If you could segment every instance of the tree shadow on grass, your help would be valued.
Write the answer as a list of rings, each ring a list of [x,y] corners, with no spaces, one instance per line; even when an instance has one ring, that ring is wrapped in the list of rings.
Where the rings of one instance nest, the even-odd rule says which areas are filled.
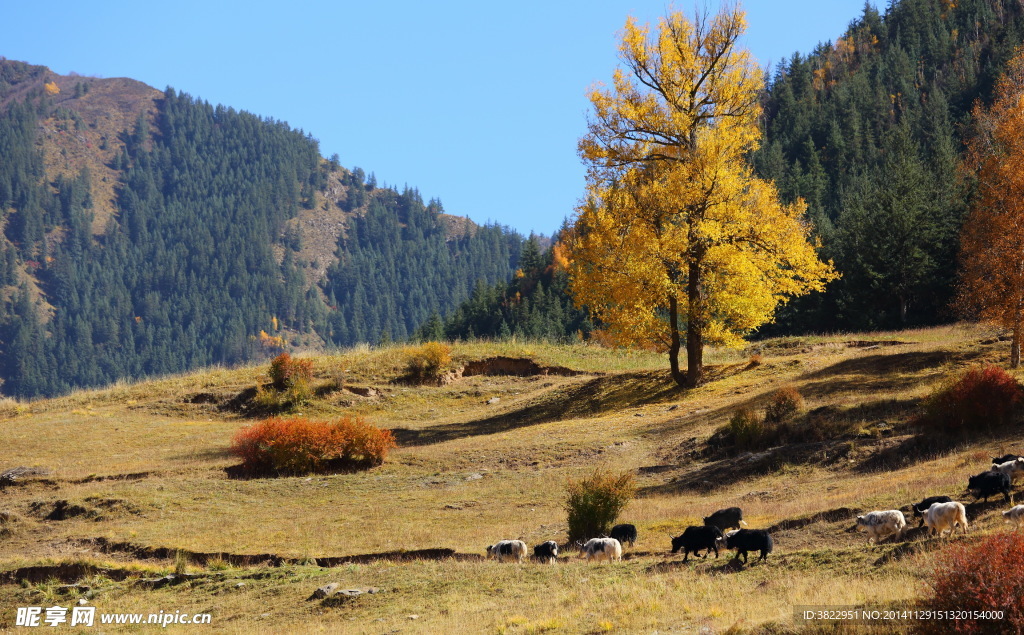
[[[786,465],[822,462],[829,457],[829,447],[840,447],[840,442],[816,442],[783,446],[759,452],[748,452],[714,461],[671,481],[642,488],[638,492],[638,496],[663,495],[675,495],[689,491],[711,492],[750,478],[776,471]],[[838,460],[841,456],[834,456],[834,460]]]
[[[670,482],[642,488],[641,494],[675,494],[685,491],[713,491],[755,476],[771,473],[785,466],[806,464],[833,465],[844,460],[855,451],[862,451],[871,443],[884,447],[899,425],[886,422],[905,420],[917,407],[918,399],[882,399],[849,408],[823,406],[779,424],[779,428],[763,438],[764,444],[743,448],[735,447],[724,427],[705,441],[702,447],[674,459],[680,466],[693,459],[707,461],[704,465]],[[900,443],[879,460],[879,466],[897,455],[902,460],[924,460],[930,457],[912,453],[900,454]],[[742,406],[732,406],[710,416],[720,416],[739,410]],[[747,401],[751,404],[764,402],[769,392]],[[662,471],[671,470],[672,466],[655,466]]]
[[[907,426],[920,407],[919,398],[891,398],[871,401],[849,408],[825,405],[786,423],[763,440],[764,444],[741,449],[734,446],[723,428],[704,443],[703,448],[686,452],[667,461],[681,467],[694,459],[707,461],[705,465],[670,482],[644,488],[641,494],[672,494],[684,491],[712,491],[750,477],[770,473],[787,465],[802,464],[831,465],[844,460],[855,450],[853,469],[863,472],[900,468],[931,459],[955,446],[957,442]],[[979,360],[986,355],[985,351],[936,351],[867,355],[845,360],[799,376],[801,394],[825,402],[838,393],[892,393],[914,388],[921,384],[920,371],[955,363],[961,364]],[[721,420],[743,409],[762,410],[774,390],[767,390],[741,402],[700,414],[706,420]],[[678,428],[679,419],[670,423]]]
[[[180,453],[167,457],[172,460],[186,460],[209,461],[216,461],[233,458],[234,456],[228,448],[219,447],[213,448],[198,449],[193,451]]]
[[[943,350],[936,351],[912,351],[897,353],[864,355],[844,360],[804,375],[805,379],[823,379],[838,375],[860,374],[874,376],[887,375],[898,372],[902,373],[915,372],[941,366],[954,361],[966,361],[981,356],[981,351],[954,352]]]
[[[1012,425],[1000,430],[975,431],[971,436],[943,434],[939,431],[924,429],[913,425],[908,427],[913,434],[883,448],[867,457],[855,466],[856,471],[864,473],[904,468],[917,463],[934,459],[958,448],[984,441],[997,441],[1004,440],[1012,443],[1017,440],[1021,432],[1021,425]],[[986,460],[979,464],[974,473],[985,471],[991,463]]]
[[[594,416],[602,413],[678,399],[685,391],[677,386],[665,371],[628,373],[591,378],[576,384],[562,387],[541,396],[530,405],[479,420],[446,424],[420,429],[393,428],[392,432],[401,447],[436,444],[461,438],[494,434],[547,422]]]
[[[863,392],[868,393],[876,391],[897,392],[913,388],[921,384],[921,378],[917,375],[922,371],[941,367],[952,362],[967,362],[980,358],[983,354],[978,351],[953,352],[947,351],[930,351],[867,355],[841,361],[824,368],[803,375],[799,378],[805,381],[800,390],[806,398],[826,399],[836,393]]]

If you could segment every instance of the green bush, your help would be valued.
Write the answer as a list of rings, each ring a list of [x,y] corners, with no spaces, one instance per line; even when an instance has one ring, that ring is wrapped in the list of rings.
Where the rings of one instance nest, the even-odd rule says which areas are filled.
[[[614,473],[597,470],[589,476],[577,481],[571,479],[567,486],[567,495],[565,506],[568,516],[568,538],[570,543],[580,540],[585,540],[607,534],[618,516],[633,498],[636,491],[635,479],[631,472]]]
[[[741,408],[732,417],[726,429],[726,435],[737,449],[744,450],[761,447],[767,439],[769,428],[753,409],[747,408]]]

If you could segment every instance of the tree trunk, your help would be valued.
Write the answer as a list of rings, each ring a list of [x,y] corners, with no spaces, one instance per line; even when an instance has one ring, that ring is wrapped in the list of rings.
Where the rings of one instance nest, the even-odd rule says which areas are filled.
[[[1012,337],[1010,359],[1010,365],[1011,369],[1017,369],[1020,365],[1021,339],[1021,324],[1018,320],[1014,325]]]
[[[678,304],[675,297],[669,296],[669,303],[670,345],[669,351],[671,374],[674,381],[680,386],[686,386],[686,379],[680,369],[679,362],[679,352],[681,348],[678,319]]]
[[[907,322],[908,301],[905,296],[901,294],[899,297],[900,315],[900,320],[901,326],[906,326]]]
[[[700,278],[700,267],[699,258],[692,258],[689,267],[689,276],[687,282],[688,310],[686,343],[687,351],[687,368],[686,387],[698,387],[703,382],[703,318],[702,314],[703,296],[703,290]]]

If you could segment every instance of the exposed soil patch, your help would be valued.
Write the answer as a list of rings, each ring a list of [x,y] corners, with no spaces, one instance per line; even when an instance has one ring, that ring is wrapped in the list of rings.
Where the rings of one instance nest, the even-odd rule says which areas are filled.
[[[47,521],[62,521],[74,518],[81,518],[95,520],[103,520],[111,516],[133,515],[138,516],[142,515],[141,509],[122,499],[95,497],[85,498],[82,504],[71,502],[67,500],[45,501],[35,501],[30,504],[29,508],[32,514]]]
[[[139,480],[154,476],[154,472],[140,472],[136,473],[131,473],[107,475],[92,475],[79,479],[71,480],[67,481],[72,484],[81,484],[106,481],[128,481]]]
[[[381,391],[376,388],[350,385],[345,385],[344,390],[356,395],[367,398],[375,398],[381,396]]]
[[[257,389],[251,386],[244,389],[227,401],[220,404],[219,408],[222,410],[244,414],[250,409],[253,401],[257,393]]]
[[[256,387],[251,386],[244,389],[234,396],[226,401],[222,402],[217,406],[219,410],[238,414],[247,417],[254,417],[267,416],[275,414],[280,410],[269,409],[262,405],[257,403],[255,399],[258,391]]]
[[[219,404],[222,399],[213,393],[203,392],[191,395],[185,398],[185,403],[196,404]]]
[[[78,539],[74,541],[77,545],[85,546],[105,554],[124,554],[136,559],[147,559],[170,560],[183,556],[193,563],[203,566],[212,561],[222,561],[236,567],[245,567],[263,564],[278,566],[289,564],[314,564],[321,567],[332,567],[349,564],[363,564],[381,561],[445,560],[451,559],[459,561],[476,561],[483,560],[484,556],[477,554],[464,554],[448,548],[437,548],[408,551],[396,551],[345,556],[308,558],[290,558],[272,554],[234,554],[226,552],[201,552],[163,547],[152,547],[137,545],[132,543],[112,541],[102,537]]]
[[[75,504],[65,500],[60,500],[56,501],[36,501],[30,504],[31,513],[48,521],[63,521],[71,518],[82,517],[92,518],[95,517],[95,512],[81,505]]]
[[[481,360],[471,361],[444,374],[436,380],[437,384],[443,386],[448,385],[466,377],[477,376],[514,376],[521,377],[544,376],[558,376],[603,375],[603,373],[586,373],[559,366],[543,366],[528,358],[514,358],[502,356],[497,356]]]
[[[138,576],[139,572],[123,569],[107,568],[81,563],[65,563],[67,564],[30,566],[0,573],[0,584],[14,584],[23,582],[32,583],[40,583],[55,579],[68,585],[84,578],[101,575],[115,581],[122,581],[131,576]]]
[[[38,476],[47,476],[52,473],[49,469],[38,467],[26,467],[22,466],[6,470],[0,473],[0,490],[12,485],[18,485],[24,483],[26,478]]]
[[[565,376],[577,376],[585,373],[558,366],[542,366],[527,358],[514,358],[499,356],[477,361],[467,362],[462,371],[462,376],[466,377],[478,375],[500,375],[523,376],[548,375]]]

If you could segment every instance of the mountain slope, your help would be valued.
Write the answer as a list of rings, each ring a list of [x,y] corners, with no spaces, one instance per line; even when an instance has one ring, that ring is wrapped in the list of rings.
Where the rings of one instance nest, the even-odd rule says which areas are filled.
[[[359,169],[350,171],[322,158],[315,139],[280,122],[199,101],[170,89],[161,93],[131,80],[60,77],[41,67],[0,60],[0,147],[6,159],[0,169],[0,206],[4,211],[4,237],[0,244],[4,304],[0,309],[0,376],[5,394],[30,397],[131,377],[172,372],[215,363],[230,364],[281,350],[404,337],[432,312],[448,313],[480,278],[490,284],[509,277],[517,261],[520,238],[502,227],[479,227],[442,216],[439,202],[425,207],[415,194],[379,187]],[[421,263],[388,272],[396,255],[419,254]],[[409,230],[413,217],[431,236]],[[387,243],[388,253],[366,248]]]
[[[960,179],[959,166],[965,139],[971,134],[970,110],[976,101],[988,99],[995,80],[1024,39],[1024,6],[1015,0],[899,0],[880,13],[869,4],[842,36],[807,55],[796,54],[776,68],[765,97],[765,139],[754,160],[761,175],[775,180],[786,199],[805,198],[827,255],[844,277],[819,294],[797,300],[780,312],[778,324],[761,329],[762,334],[901,327],[912,324],[930,324],[950,320],[959,231],[971,194],[970,183]]]

